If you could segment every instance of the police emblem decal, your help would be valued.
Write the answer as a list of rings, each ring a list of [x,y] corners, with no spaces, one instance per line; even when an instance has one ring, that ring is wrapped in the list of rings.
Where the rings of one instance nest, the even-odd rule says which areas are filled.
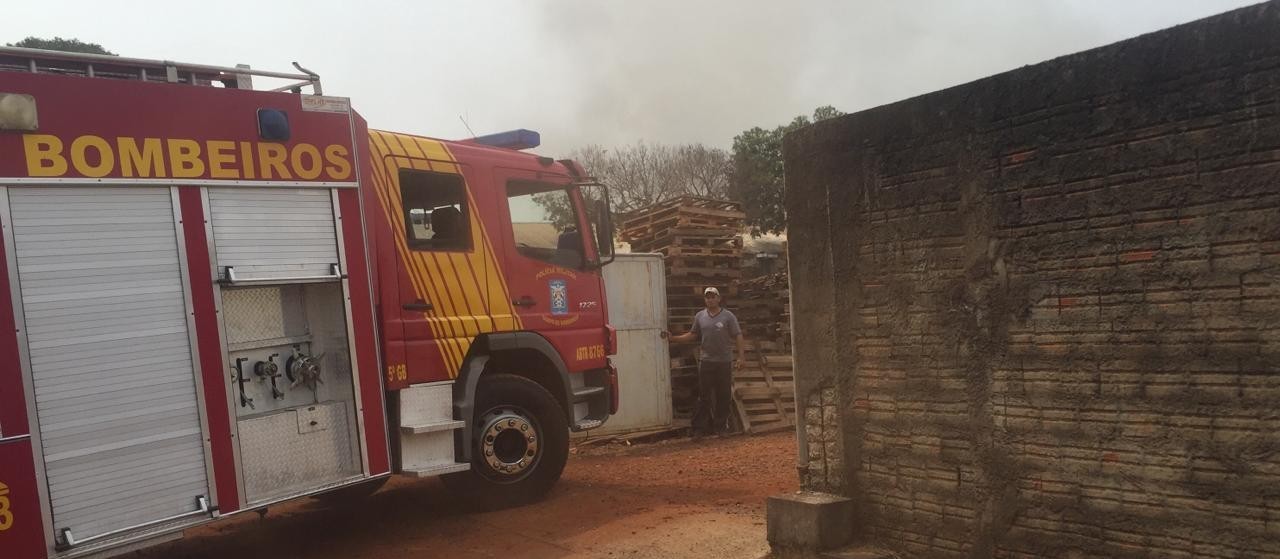
[[[569,307],[566,281],[557,279],[548,282],[550,293],[550,311],[552,315],[565,315],[569,314]]]

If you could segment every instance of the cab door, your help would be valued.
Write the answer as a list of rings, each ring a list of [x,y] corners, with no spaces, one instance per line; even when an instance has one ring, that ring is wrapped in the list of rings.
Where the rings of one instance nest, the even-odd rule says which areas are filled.
[[[469,195],[461,166],[456,163],[397,157],[400,163],[393,178],[399,199],[396,227],[403,238],[397,241],[401,248],[398,268],[400,279],[398,312],[403,326],[407,382],[425,382],[456,377],[472,342],[479,333],[493,329],[486,299],[486,265],[478,250],[479,225],[474,199]]]
[[[508,292],[513,311],[521,329],[540,332],[555,346],[572,372],[603,366],[605,349],[603,344],[604,308],[602,283],[599,269],[591,264],[595,259],[595,249],[588,236],[582,233],[591,229],[585,220],[581,195],[566,177],[551,177],[521,170],[495,169],[495,187],[498,193],[498,213],[503,219],[503,259],[507,273]]]

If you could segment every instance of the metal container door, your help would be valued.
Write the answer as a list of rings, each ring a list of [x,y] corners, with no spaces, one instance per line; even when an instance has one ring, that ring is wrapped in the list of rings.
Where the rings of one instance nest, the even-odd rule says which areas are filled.
[[[666,285],[663,256],[656,254],[618,254],[615,261],[603,268],[610,323],[617,329],[618,353],[612,359],[619,372],[619,390],[622,399],[618,412],[600,429],[592,433],[624,432],[669,426],[672,422],[672,404],[670,390],[670,361],[667,343],[659,336],[666,327]]]

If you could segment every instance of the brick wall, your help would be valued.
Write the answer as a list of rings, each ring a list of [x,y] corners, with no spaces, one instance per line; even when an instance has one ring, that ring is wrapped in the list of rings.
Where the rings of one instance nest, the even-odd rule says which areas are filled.
[[[1280,3],[1271,2],[816,125],[790,135],[785,145],[798,401],[805,403],[808,464],[801,475],[804,487],[848,493],[858,503],[861,537],[914,557],[1280,557]]]

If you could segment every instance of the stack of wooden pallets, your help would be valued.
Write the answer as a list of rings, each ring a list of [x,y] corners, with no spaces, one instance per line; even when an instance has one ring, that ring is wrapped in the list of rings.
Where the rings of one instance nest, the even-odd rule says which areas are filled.
[[[790,326],[789,285],[786,271],[744,280],[738,284],[736,303],[732,308],[742,324],[745,337],[756,342],[759,348],[768,354],[785,354],[790,352]]]
[[[664,254],[666,260],[668,325],[672,332],[681,333],[689,330],[694,314],[703,308],[703,290],[707,287],[716,286],[731,309],[736,292],[734,285],[740,277],[742,243],[741,232],[745,216],[739,203],[693,197],[680,197],[634,212],[623,221],[620,236],[630,244],[632,252],[647,252]],[[696,344],[672,345],[672,381],[673,407],[676,417],[691,417],[696,401],[697,390],[696,359]]]

